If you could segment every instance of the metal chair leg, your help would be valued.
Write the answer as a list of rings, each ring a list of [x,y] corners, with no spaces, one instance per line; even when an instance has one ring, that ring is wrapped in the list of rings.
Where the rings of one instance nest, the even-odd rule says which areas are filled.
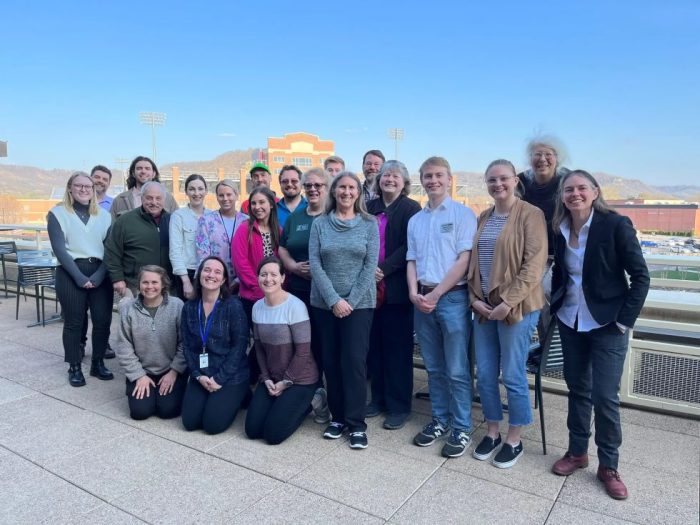
[[[544,419],[543,398],[543,394],[542,392],[541,379],[536,386],[536,397],[539,398],[539,408],[541,431],[543,451],[543,455],[547,455],[546,442],[545,421]]]

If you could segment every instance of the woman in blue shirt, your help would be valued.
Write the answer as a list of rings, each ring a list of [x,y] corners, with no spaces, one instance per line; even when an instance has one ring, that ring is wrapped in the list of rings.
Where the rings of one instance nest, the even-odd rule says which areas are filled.
[[[247,319],[239,299],[230,295],[228,267],[219,257],[211,256],[204,259],[198,268],[193,300],[187,302],[183,308],[181,325],[184,353],[190,372],[190,377],[184,397],[182,412],[183,425],[188,430],[202,429],[209,434],[219,434],[230,427],[249,389],[249,369],[246,354],[249,331]]]

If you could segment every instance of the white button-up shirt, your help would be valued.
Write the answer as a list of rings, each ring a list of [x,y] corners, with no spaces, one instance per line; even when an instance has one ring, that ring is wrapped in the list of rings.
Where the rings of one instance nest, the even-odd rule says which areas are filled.
[[[564,260],[568,275],[568,281],[566,285],[566,292],[562,305],[557,313],[558,318],[569,327],[573,329],[578,316],[577,331],[586,332],[602,327],[594,319],[586,303],[582,285],[582,273],[587,240],[594,212],[592,209],[589,218],[579,231],[578,240],[578,248],[573,248],[570,243],[572,233],[569,219],[563,221],[560,226],[560,230],[566,240],[566,250]]]
[[[408,225],[407,256],[407,261],[415,261],[418,281],[426,286],[435,286],[439,284],[454,264],[462,252],[471,251],[477,227],[476,217],[472,210],[454,201],[450,197],[446,197],[444,201],[434,209],[429,208],[429,204],[411,218]],[[467,279],[465,275],[457,284],[465,284]]]

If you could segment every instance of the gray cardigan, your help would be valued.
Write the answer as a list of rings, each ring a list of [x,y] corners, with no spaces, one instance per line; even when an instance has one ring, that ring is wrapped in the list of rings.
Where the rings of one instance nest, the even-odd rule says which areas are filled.
[[[312,224],[309,245],[309,259],[312,278],[310,302],[312,306],[329,310],[341,299],[345,299],[354,309],[376,308],[376,286],[374,277],[378,262],[379,248],[379,237],[378,224],[373,217],[366,219],[359,215],[348,221],[338,219],[333,211],[316,219]]]
[[[186,369],[180,330],[181,314],[183,303],[178,297],[166,296],[153,317],[143,306],[140,297],[121,300],[119,305],[120,321],[115,352],[128,380],[135,381],[146,374],[159,375],[172,369],[182,374]]]

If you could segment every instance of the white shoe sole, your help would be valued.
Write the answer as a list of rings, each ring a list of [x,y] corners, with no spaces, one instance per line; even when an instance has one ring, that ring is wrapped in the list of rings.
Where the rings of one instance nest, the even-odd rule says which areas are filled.
[[[524,449],[521,453],[512,460],[504,463],[498,463],[494,460],[493,462],[492,460],[492,465],[498,468],[503,469],[509,468],[515,465],[518,461],[523,455],[524,453]]]

